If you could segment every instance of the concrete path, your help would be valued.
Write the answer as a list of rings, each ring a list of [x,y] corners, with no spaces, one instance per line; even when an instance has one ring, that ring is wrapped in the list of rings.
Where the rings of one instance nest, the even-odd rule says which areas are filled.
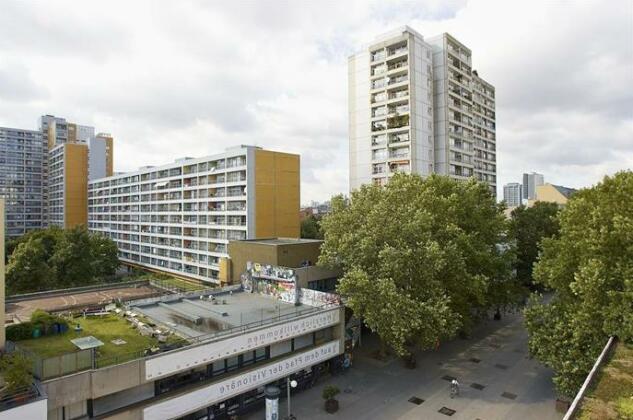
[[[375,337],[365,337],[362,347],[355,352],[354,365],[347,373],[321,380],[315,387],[292,396],[292,411],[298,420],[309,419],[417,419],[447,419],[492,420],[496,419],[539,420],[559,420],[563,415],[555,411],[555,398],[550,371],[527,357],[527,335],[520,315],[509,314],[501,321],[485,321],[469,340],[458,339],[442,345],[438,351],[418,354],[418,365],[416,369],[406,369],[401,361],[395,358],[382,362],[370,357],[371,352],[378,346]],[[334,416],[324,412],[321,394],[323,387],[330,384],[338,386],[343,391],[339,395],[340,410]],[[448,376],[456,377],[460,383],[460,396],[450,399]],[[265,419],[265,412],[261,410],[246,416],[248,420]],[[286,415],[286,399],[280,401],[281,419]],[[455,412],[450,415],[438,412],[444,407]],[[415,397],[423,401],[418,404],[408,401]]]

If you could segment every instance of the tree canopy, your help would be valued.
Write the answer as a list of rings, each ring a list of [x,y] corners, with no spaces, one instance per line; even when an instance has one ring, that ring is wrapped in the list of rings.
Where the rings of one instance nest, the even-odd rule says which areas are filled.
[[[323,235],[319,219],[313,215],[310,215],[301,220],[301,238],[308,239],[323,239]]]
[[[549,303],[534,298],[526,310],[526,324],[530,334],[529,345],[532,354],[555,371],[554,381],[560,395],[571,397],[578,391],[609,336],[617,336],[623,340],[633,340],[633,172],[627,171],[608,177],[594,187],[576,192],[559,216],[560,232],[556,237],[543,239],[541,257],[534,269],[534,280],[555,292]]]
[[[77,227],[72,229],[64,230],[55,227],[31,232],[14,242],[13,251],[8,260],[6,275],[7,294],[25,293],[50,289],[80,286],[90,284],[109,276],[114,275],[119,264],[116,244],[108,238],[102,235],[88,232],[84,227]]]
[[[353,192],[349,200],[339,196],[332,199],[332,212],[321,221],[324,237],[319,264],[339,267],[345,272],[337,288],[354,313],[363,317],[366,324],[400,355],[410,354],[412,347],[431,348],[440,339],[450,337],[460,330],[469,331],[478,315],[489,308],[513,303],[516,299],[516,285],[511,278],[512,250],[504,246],[506,226],[502,205],[497,205],[487,185],[475,181],[459,182],[443,176],[433,175],[425,179],[415,175],[396,174],[385,187],[367,185]]]
[[[531,207],[520,206],[513,210],[511,214],[510,231],[509,236],[514,242],[516,246],[516,259],[515,263],[516,275],[519,281],[524,285],[531,288],[534,287],[532,276],[533,266],[537,260],[540,250],[540,244],[543,238],[551,237],[557,234],[559,230],[559,225],[557,217],[559,210],[558,204],[545,202],[537,202]]]

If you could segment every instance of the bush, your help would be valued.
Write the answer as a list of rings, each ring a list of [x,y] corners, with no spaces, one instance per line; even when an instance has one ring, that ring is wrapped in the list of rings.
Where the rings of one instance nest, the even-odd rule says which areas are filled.
[[[332,385],[328,385],[323,389],[322,394],[322,398],[325,400],[330,400],[334,399],[334,397],[340,393],[340,389],[337,387]]]
[[[8,392],[16,392],[22,390],[31,384],[33,379],[31,374],[32,364],[31,360],[19,353],[13,353],[9,355],[6,355],[0,359],[0,369],[2,372]]]
[[[60,331],[59,330],[55,331],[54,327],[56,323],[57,325],[67,327],[68,325],[67,321],[61,317],[56,315],[53,315],[45,311],[38,309],[31,314],[31,323],[35,326],[39,327],[43,335],[50,334],[54,334]]]
[[[6,327],[6,339],[12,341],[17,341],[24,340],[32,338],[33,330],[34,325],[30,322],[24,322],[19,324],[10,325]]]

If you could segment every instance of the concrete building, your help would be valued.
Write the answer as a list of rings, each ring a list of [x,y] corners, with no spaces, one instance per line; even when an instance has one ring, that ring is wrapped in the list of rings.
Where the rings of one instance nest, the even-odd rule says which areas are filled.
[[[232,283],[238,283],[250,264],[257,264],[264,266],[279,267],[293,271],[298,287],[329,292],[334,291],[337,279],[343,274],[339,271],[316,266],[320,253],[320,248],[324,241],[313,239],[281,238],[266,238],[261,239],[230,241],[228,246],[230,279]]]
[[[88,188],[88,225],[90,230],[106,234],[118,244],[120,260],[124,263],[174,275],[214,283],[226,283],[230,281],[228,265],[221,260],[228,257],[227,248],[228,241],[270,237],[299,237],[300,160],[298,155],[268,151],[252,145],[227,149],[225,153],[196,159],[186,158],[167,165],[142,168],[138,171],[92,181]]]
[[[186,294],[167,295],[125,302],[119,316],[111,315],[109,321],[118,324],[134,325],[139,338],[157,334],[170,337],[181,337],[177,345],[163,343],[146,353],[134,352],[117,358],[103,357],[91,349],[82,349],[37,359],[34,374],[45,398],[37,413],[27,413],[30,403],[21,406],[24,416],[7,416],[0,405],[0,419],[59,420],[69,419],[158,420],[182,418],[193,419],[227,419],[261,407],[264,403],[264,386],[277,385],[284,391],[289,378],[298,382],[294,392],[312,386],[319,377],[338,367],[346,348],[344,307],[335,295],[313,291],[274,296],[264,291],[240,291],[241,285],[221,290],[190,292]],[[89,338],[97,344],[109,335]],[[15,347],[20,351],[21,346],[18,340]],[[289,295],[293,300],[285,300]]]
[[[529,205],[533,205],[536,201],[556,203],[560,206],[565,206],[570,198],[577,190],[575,189],[547,183],[546,184],[537,186],[536,189],[535,198],[529,201]]]
[[[0,197],[5,199],[6,207],[6,224],[4,232],[9,238],[17,237],[35,229],[41,229],[47,225],[46,187],[47,148],[41,132],[37,131],[13,128],[0,127]]]
[[[434,173],[446,175],[462,180],[473,176],[488,183],[496,195],[496,142],[495,89],[472,70],[471,51],[448,33],[426,40],[410,27],[404,27],[379,37],[360,52],[349,58],[349,75],[350,191],[369,183],[384,185],[395,172],[415,173],[424,176]]]
[[[536,200],[536,190],[538,186],[544,185],[544,175],[534,172],[530,173],[523,173],[523,188],[522,186],[523,193],[523,199],[528,200]]]
[[[46,115],[40,118],[40,129],[49,148],[48,167],[48,206],[49,224],[65,228],[71,228],[75,226],[87,224],[87,189],[89,180],[107,177],[113,175],[113,139],[111,135],[102,133],[95,135],[95,128],[68,122],[63,118]]]
[[[518,183],[509,183],[503,186],[503,198],[509,208],[521,206],[522,202],[522,184]]]

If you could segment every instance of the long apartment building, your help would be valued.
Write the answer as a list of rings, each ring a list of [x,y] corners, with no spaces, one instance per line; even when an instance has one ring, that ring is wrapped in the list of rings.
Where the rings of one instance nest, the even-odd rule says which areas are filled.
[[[120,259],[124,263],[174,275],[214,283],[226,283],[229,279],[227,245],[229,241],[267,237],[299,237],[300,160],[298,155],[269,151],[253,146],[239,146],[213,156],[180,159],[171,164],[155,167],[144,167],[138,171],[91,181],[88,190],[88,225],[90,230],[105,233],[117,243]]]
[[[399,172],[419,174],[423,176],[438,173],[462,180],[474,177],[489,184],[492,191],[496,191],[496,137],[494,87],[478,76],[477,72],[472,70],[471,51],[448,33],[427,40],[407,26],[378,37],[371,45],[349,58],[350,191],[369,183],[384,185],[393,174]]]
[[[40,131],[0,127],[0,197],[5,198],[6,208],[6,222],[5,231],[8,238],[20,236],[34,229],[40,229],[47,225],[46,184],[47,147]]]

